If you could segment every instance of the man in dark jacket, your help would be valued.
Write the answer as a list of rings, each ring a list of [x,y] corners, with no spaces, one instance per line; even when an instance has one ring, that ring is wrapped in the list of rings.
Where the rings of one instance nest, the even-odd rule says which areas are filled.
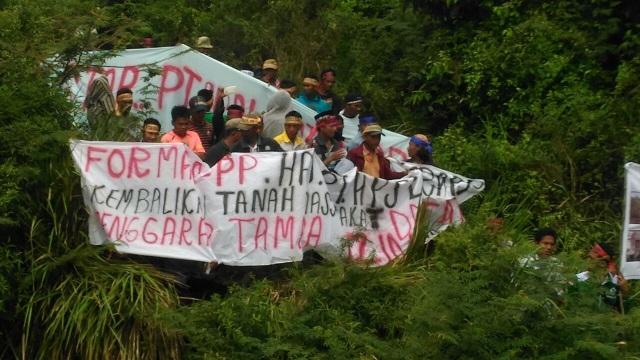
[[[379,146],[382,134],[382,129],[378,124],[373,124],[366,127],[362,133],[364,141],[357,147],[350,150],[347,155],[347,159],[353,162],[359,171],[363,172],[371,176],[381,178],[388,180],[397,179],[406,175],[406,172],[395,172],[391,170],[390,163],[384,156],[382,149]]]
[[[241,130],[242,134],[242,139],[235,144],[231,149],[231,152],[241,152],[245,153],[254,152],[281,152],[283,151],[277,142],[272,139],[266,138],[260,135],[262,121],[259,115],[255,114],[250,114],[243,116],[240,123],[245,130]]]
[[[218,161],[231,152],[231,148],[238,142],[239,142],[242,136],[242,130],[247,130],[248,126],[241,124],[242,118],[234,118],[228,120],[225,124],[225,133],[224,138],[210,148],[206,153],[203,160],[210,166],[214,166]]]

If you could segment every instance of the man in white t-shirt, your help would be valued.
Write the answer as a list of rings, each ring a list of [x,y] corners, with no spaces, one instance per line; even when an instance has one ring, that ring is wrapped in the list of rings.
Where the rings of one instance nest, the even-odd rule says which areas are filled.
[[[343,110],[340,111],[339,114],[343,121],[343,128],[338,132],[336,136],[341,138],[343,137],[347,142],[358,135],[359,116],[362,110],[362,95],[351,93],[345,97],[345,104]]]

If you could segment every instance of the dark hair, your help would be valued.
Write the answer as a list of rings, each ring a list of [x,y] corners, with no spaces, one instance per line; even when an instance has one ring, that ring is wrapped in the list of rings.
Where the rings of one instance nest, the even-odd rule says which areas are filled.
[[[213,98],[213,91],[209,89],[202,89],[198,91],[197,96],[201,98],[205,103]]]
[[[190,112],[188,107],[180,105],[176,106],[174,106],[171,111],[172,123],[174,123],[177,118],[185,118],[189,119],[190,117]]]
[[[335,70],[331,68],[327,68],[327,69],[322,70],[320,74],[320,79],[324,78],[324,75],[328,73],[332,73],[335,78],[336,74]]]
[[[285,79],[280,82],[280,88],[282,89],[286,89],[290,88],[295,87],[297,86],[295,82],[291,81],[292,80]]]
[[[285,117],[294,116],[300,118],[302,118],[302,115],[298,112],[294,110],[290,111],[285,115]]]
[[[117,91],[116,96],[118,96],[122,94],[133,94],[132,90],[131,89],[127,87],[122,87],[124,88],[121,88]]]
[[[241,106],[236,104],[232,104],[227,107],[227,110],[239,110],[243,112],[244,112],[244,108]]]
[[[423,147],[419,147],[418,152],[417,150],[416,156],[421,160],[423,164],[429,165],[433,165],[433,161],[432,154],[424,148]]]
[[[605,243],[600,242],[596,242],[594,245],[596,244],[600,246],[611,258],[614,258],[616,255],[615,249],[609,245]]]
[[[143,123],[143,127],[150,124],[157,125],[160,131],[161,128],[161,125],[159,121],[157,119],[153,118],[146,118]]]
[[[557,234],[555,230],[551,228],[541,228],[536,231],[534,235],[534,240],[537,244],[538,243],[546,236],[551,236],[554,238],[554,242],[558,241],[557,240]]]

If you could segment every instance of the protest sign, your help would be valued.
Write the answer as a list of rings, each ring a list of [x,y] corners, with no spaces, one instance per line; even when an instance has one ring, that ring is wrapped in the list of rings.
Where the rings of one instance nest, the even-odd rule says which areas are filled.
[[[243,106],[246,112],[265,112],[268,101],[278,89],[184,45],[179,45],[172,47],[166,47],[124,50],[106,61],[102,71],[109,81],[111,90],[114,94],[120,87],[130,87],[134,93],[133,113],[143,108],[143,100],[147,100],[154,111],[165,132],[172,129],[170,111],[174,105],[188,105],[189,98],[196,95],[199,90],[205,88],[215,91],[230,86],[236,86],[236,92],[225,99],[226,105],[235,104]],[[405,159],[408,137],[386,130],[381,144],[388,156]],[[79,106],[84,100],[89,84],[97,77],[95,70],[91,70],[70,81],[68,85],[75,100]],[[315,112],[309,108],[294,100],[293,108],[302,114],[305,125],[302,130],[303,135],[309,132],[315,124],[314,118]],[[149,71],[150,65],[159,70],[159,76],[150,76]],[[355,126],[345,130],[345,134],[355,134]],[[157,90],[146,94],[151,89]]]
[[[625,211],[621,247],[621,271],[624,277],[628,279],[640,279],[640,164],[632,163],[627,163],[625,166]]]
[[[81,174],[84,202],[90,214],[89,233],[92,244],[115,243],[118,250],[127,253],[202,261],[215,261],[231,265],[264,265],[301,260],[304,250],[316,249],[322,252],[344,253],[355,259],[371,259],[375,264],[383,265],[402,255],[408,246],[414,230],[418,208],[422,206],[430,210],[433,236],[449,225],[464,221],[458,204],[483,190],[483,180],[469,179],[432,167],[420,167],[401,179],[390,181],[371,177],[354,169],[343,175],[331,174],[312,150],[277,153],[232,153],[210,168],[182,144],[158,144],[72,141],[70,145],[75,164]]]

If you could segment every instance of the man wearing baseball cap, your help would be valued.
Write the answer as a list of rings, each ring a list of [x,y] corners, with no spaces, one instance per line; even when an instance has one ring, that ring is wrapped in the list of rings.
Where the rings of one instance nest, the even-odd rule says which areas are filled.
[[[369,125],[377,123],[377,119],[372,115],[365,115],[359,116],[358,132],[355,137],[347,142],[347,150],[350,150],[358,146],[363,142],[362,131]]]
[[[364,128],[362,134],[364,139],[361,145],[349,151],[346,158],[353,162],[359,171],[363,172],[373,177],[382,178],[388,180],[397,179],[406,175],[406,172],[395,172],[391,170],[389,161],[385,158],[382,150],[379,145],[382,136],[384,135],[381,127],[377,124],[370,124]]]
[[[232,147],[242,139],[242,131],[249,130],[249,126],[242,123],[242,118],[231,118],[225,124],[225,130],[223,139],[210,148],[206,153],[203,160],[210,166],[214,166],[218,161],[231,152]]]
[[[277,88],[280,86],[280,82],[277,77],[278,73],[278,64],[276,59],[268,59],[264,61],[262,68],[262,73],[261,80],[268,84]]]
[[[285,115],[284,131],[275,137],[274,139],[284,151],[293,151],[306,149],[306,144],[299,134],[300,130],[303,125],[302,116],[298,111],[290,111]]]
[[[257,114],[247,114],[242,117],[240,122],[241,128],[242,138],[231,148],[231,152],[240,152],[244,153],[257,152],[279,152],[283,151],[279,144],[272,139],[266,138],[259,134],[262,124],[262,118]]]
[[[212,143],[213,137],[213,128],[212,124],[206,122],[204,118],[206,113],[210,107],[203,99],[198,96],[193,96],[189,102],[189,107],[191,118],[191,126],[189,130],[196,132],[199,136],[203,147],[205,151],[208,150]]]

